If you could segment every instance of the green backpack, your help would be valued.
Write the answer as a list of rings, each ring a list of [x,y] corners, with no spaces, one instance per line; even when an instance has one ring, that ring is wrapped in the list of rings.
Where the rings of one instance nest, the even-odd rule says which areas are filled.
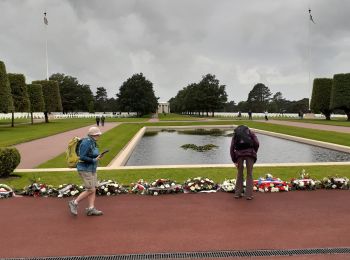
[[[79,146],[83,139],[82,139],[78,137],[75,137],[71,139],[68,144],[68,148],[66,150],[66,160],[68,167],[72,168],[76,168],[80,158],[79,157]]]

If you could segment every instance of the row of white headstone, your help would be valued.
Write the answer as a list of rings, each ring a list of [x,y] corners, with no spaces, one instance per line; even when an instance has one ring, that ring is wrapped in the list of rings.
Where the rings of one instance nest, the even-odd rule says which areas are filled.
[[[97,116],[101,117],[103,116],[107,118],[123,118],[132,117],[136,116],[136,113],[132,112],[128,113],[127,112],[115,113],[113,114],[112,112],[108,113],[93,113],[95,114],[80,112],[82,113],[70,113],[66,114],[60,113],[52,113],[48,116],[51,118],[57,119],[74,118],[96,118]],[[28,113],[21,113],[17,112],[15,113],[14,114],[14,118],[17,119],[23,118],[26,119],[30,119],[32,114]],[[0,113],[0,120],[4,120],[13,118],[11,113]],[[40,112],[34,112],[33,114],[33,118],[36,119],[44,119],[44,113]]]

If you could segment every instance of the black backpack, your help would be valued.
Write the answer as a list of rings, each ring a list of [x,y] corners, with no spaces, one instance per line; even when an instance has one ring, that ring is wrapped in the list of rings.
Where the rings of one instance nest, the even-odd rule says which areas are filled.
[[[250,132],[248,127],[244,125],[239,125],[234,131],[234,137],[235,149],[238,150],[242,150],[250,148],[254,147],[253,146],[253,140],[250,134]]]

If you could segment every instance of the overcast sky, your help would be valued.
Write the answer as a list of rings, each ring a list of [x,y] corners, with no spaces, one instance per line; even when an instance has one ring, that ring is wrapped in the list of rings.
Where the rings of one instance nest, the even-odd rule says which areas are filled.
[[[350,1],[344,0],[164,0],[0,0],[0,60],[4,61],[8,72],[25,74],[28,83],[46,77],[45,44],[45,33],[47,33],[48,47],[49,74],[60,73],[76,77],[80,83],[90,85],[94,94],[97,87],[106,87],[109,97],[114,97],[122,83],[134,74],[142,72],[154,85],[155,94],[162,101],[166,101],[175,96],[179,90],[191,83],[199,82],[204,74],[210,73],[215,74],[221,84],[225,85],[229,100],[239,101],[246,100],[249,92],[257,82],[264,83],[274,93],[281,91],[285,99],[298,100],[311,95],[311,86],[313,77],[331,77],[336,73],[350,73]],[[309,24],[308,10],[310,6],[315,24]],[[45,28],[42,16],[46,10],[49,25]],[[309,72],[312,77],[309,85]]]

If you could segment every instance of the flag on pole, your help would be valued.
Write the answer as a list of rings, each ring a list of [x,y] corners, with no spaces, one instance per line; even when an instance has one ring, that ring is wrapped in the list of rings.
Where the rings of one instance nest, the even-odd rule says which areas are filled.
[[[47,25],[48,25],[48,21],[46,17],[46,13],[47,14],[45,11],[44,16],[44,24]]]
[[[315,23],[311,14],[311,9],[309,9],[309,13],[310,21],[312,21],[315,25]]]

